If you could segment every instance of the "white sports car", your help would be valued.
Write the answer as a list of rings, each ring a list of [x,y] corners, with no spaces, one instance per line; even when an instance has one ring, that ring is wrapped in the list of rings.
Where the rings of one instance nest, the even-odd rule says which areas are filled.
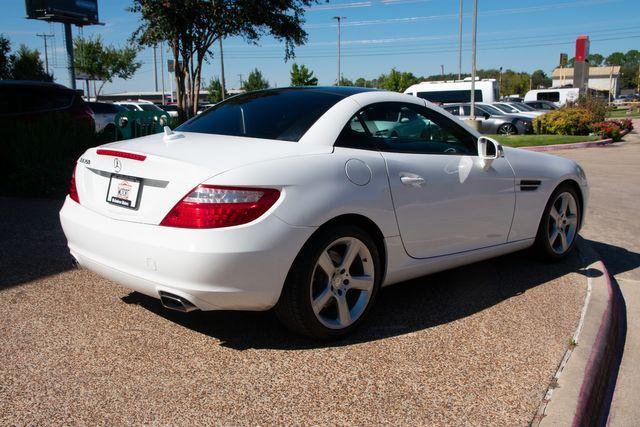
[[[380,287],[533,246],[548,258],[559,259],[573,249],[589,193],[583,169],[568,159],[505,147],[471,129],[444,110],[420,98],[384,91],[340,87],[275,89],[248,93],[225,100],[172,131],[90,149],[79,158],[60,217],[71,253],[81,265],[128,288],[159,299],[165,307],[186,312],[193,310],[267,310],[273,308],[281,320],[292,330],[321,339],[337,338],[350,332],[363,321],[374,302]]]

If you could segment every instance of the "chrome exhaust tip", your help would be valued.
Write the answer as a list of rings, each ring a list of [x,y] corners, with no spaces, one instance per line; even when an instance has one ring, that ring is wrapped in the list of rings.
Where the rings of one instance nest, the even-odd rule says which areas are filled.
[[[161,302],[164,307],[172,310],[188,313],[199,309],[196,306],[184,298],[176,295],[161,291],[159,293]]]

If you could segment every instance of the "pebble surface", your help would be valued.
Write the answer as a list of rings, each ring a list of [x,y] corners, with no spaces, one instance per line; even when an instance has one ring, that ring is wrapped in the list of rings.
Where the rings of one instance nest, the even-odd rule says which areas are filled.
[[[282,327],[272,313],[200,312],[185,314],[164,310],[157,300],[133,293],[86,270],[71,268],[58,233],[20,230],[22,222],[29,224],[29,214],[11,213],[0,229],[8,237],[0,247],[0,425],[121,424],[360,424],[529,425],[578,322],[586,289],[586,278],[577,272],[581,266],[578,254],[561,263],[542,264],[524,252],[417,279],[382,290],[368,322],[351,337],[335,343],[318,343],[296,336]],[[59,207],[58,202],[24,202],[37,204],[43,216],[52,216]],[[35,248],[38,252],[31,261],[22,258]],[[5,207],[9,199],[0,199],[0,207]]]

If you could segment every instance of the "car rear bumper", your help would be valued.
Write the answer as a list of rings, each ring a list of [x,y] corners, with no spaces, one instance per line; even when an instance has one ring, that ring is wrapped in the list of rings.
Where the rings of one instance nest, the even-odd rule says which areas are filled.
[[[167,292],[184,298],[202,310],[265,310],[275,306],[290,266],[302,246],[316,229],[311,227],[292,227],[272,214],[246,225],[219,229],[196,230],[165,227],[111,219],[86,208],[67,198],[60,213],[61,222],[71,253],[81,265],[123,286],[158,299],[160,291]]]

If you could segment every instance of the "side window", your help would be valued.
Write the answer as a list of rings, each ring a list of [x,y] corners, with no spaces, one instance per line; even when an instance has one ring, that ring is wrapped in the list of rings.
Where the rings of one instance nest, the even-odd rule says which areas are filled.
[[[444,107],[445,110],[453,115],[458,116],[460,115],[460,107],[458,106],[447,106],[449,107]]]
[[[360,118],[360,112],[359,114],[354,115],[345,126],[337,139],[335,145],[338,146],[351,148],[372,149],[377,149],[375,142],[370,136],[368,132],[365,128]]]
[[[378,103],[364,108],[360,113],[359,117],[370,136],[381,150],[385,151],[433,154],[442,154],[477,155],[475,138],[454,121],[449,119],[433,110],[413,104],[397,103]]]

